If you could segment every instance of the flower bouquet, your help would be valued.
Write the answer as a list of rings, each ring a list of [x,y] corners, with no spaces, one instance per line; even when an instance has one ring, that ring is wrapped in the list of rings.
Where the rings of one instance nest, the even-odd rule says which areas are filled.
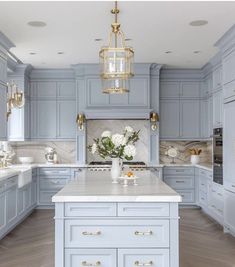
[[[112,135],[111,131],[105,131],[101,134],[101,138],[95,138],[93,144],[88,146],[88,150],[93,154],[97,153],[102,159],[111,158],[112,162],[111,175],[114,182],[117,182],[117,178],[120,176],[121,168],[121,164],[123,159],[132,160],[136,154],[136,149],[135,144],[139,139],[139,131],[135,131],[131,126],[126,126],[122,134],[117,133]]]

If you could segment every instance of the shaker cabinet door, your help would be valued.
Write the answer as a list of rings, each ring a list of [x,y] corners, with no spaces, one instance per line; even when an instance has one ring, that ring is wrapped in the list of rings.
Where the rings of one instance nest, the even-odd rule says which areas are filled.
[[[6,226],[6,195],[5,193],[1,193],[0,196],[0,232],[1,234],[1,230]]]
[[[213,124],[214,128],[222,126],[223,108],[223,95],[222,90],[213,94]]]
[[[41,100],[37,101],[37,138],[41,139],[45,139],[50,138],[55,139],[56,137],[56,101],[54,100]]]
[[[175,138],[179,138],[180,132],[180,104],[179,100],[161,100],[160,107],[160,137],[164,139],[165,138],[170,138],[168,139]]]
[[[62,100],[57,102],[57,138],[66,139],[75,139],[76,135],[76,102],[73,100]]]
[[[181,103],[180,108],[181,108],[180,112],[181,116],[180,119],[181,123],[180,132],[180,137],[183,138],[199,138],[200,136],[200,101],[198,100],[182,100],[180,101]]]
[[[6,193],[6,207],[7,213],[6,211],[7,219],[6,217],[7,224],[8,224],[12,223],[17,216],[17,189],[15,185],[14,187],[10,188]]]

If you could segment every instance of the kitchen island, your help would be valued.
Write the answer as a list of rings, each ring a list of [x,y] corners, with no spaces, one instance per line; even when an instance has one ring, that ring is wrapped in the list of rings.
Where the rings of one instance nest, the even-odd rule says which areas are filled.
[[[55,204],[55,267],[101,266],[106,267],[125,267],[142,266],[165,267],[179,267],[178,204],[182,199],[177,193],[149,171],[135,172],[138,177],[138,185],[132,185],[125,187],[120,184],[111,184],[110,172],[103,172],[83,170],[77,179],[71,182],[55,195],[52,200]]]

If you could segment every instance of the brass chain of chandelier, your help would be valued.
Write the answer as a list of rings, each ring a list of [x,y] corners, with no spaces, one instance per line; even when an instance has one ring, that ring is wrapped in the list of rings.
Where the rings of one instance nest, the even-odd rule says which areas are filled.
[[[134,52],[132,48],[125,45],[125,36],[120,28],[120,24],[117,17],[120,11],[117,7],[117,1],[115,1],[115,8],[111,10],[111,13],[115,15],[115,21],[111,25],[112,29],[109,36],[109,42],[108,46],[102,47],[99,53],[101,69],[101,76],[103,83],[103,93],[112,94],[119,94],[129,92],[128,87],[128,80],[134,76],[133,70],[133,66]]]
[[[12,109],[15,108],[19,109],[23,107],[25,103],[25,100],[24,93],[18,89],[17,85],[13,82],[9,83],[7,83],[7,119],[8,119],[12,112]]]

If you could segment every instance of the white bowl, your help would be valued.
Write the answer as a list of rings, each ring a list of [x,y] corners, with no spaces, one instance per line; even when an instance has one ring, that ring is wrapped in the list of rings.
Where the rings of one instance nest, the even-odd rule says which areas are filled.
[[[34,159],[33,157],[18,157],[19,162],[23,164],[29,164],[33,163]]]

